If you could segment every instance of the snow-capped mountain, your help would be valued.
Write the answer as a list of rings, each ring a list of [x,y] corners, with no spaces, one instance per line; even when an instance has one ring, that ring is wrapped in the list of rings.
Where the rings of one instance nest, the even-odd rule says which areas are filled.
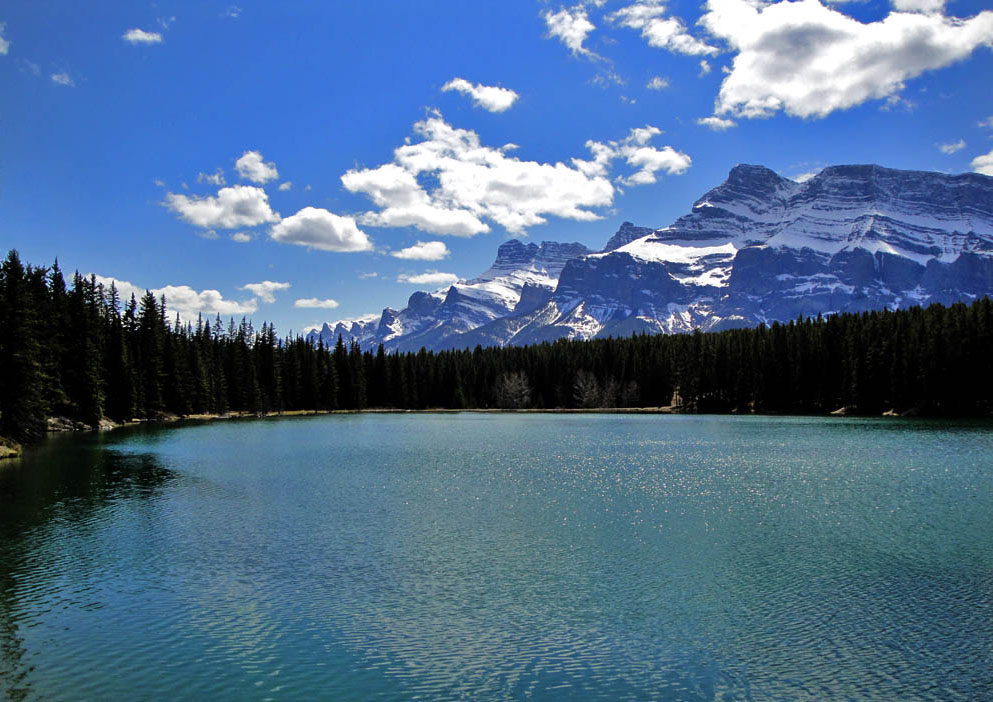
[[[993,178],[973,173],[958,175],[896,170],[873,166],[834,166],[799,184],[760,166],[740,165],[731,170],[728,180],[696,201],[691,212],[661,230],[624,223],[599,254],[580,246],[545,242],[539,247],[514,240],[501,245],[496,264],[480,277],[434,293],[416,293],[402,312],[385,311],[375,332],[389,348],[411,349],[520,344],[567,338],[709,330],[817,315],[972,299],[993,293]]]
[[[443,348],[459,345],[455,340],[478,327],[516,312],[546,303],[551,297],[563,268],[569,260],[591,253],[584,245],[576,243],[543,242],[540,246],[514,239],[500,245],[495,262],[488,270],[473,279],[459,281],[446,289],[414,293],[403,310],[385,309],[382,314],[324,325],[321,330],[312,332],[308,337],[312,342],[322,339],[326,345],[334,345],[339,335],[347,342],[354,339],[364,348],[382,343],[389,350],[418,350],[422,347]]]

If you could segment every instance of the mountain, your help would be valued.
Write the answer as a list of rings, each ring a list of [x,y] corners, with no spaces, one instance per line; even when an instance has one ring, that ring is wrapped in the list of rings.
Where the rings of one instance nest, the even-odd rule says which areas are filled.
[[[470,331],[498,319],[543,305],[551,298],[561,272],[568,261],[592,253],[587,247],[577,243],[543,242],[539,245],[512,239],[499,246],[496,259],[489,269],[475,278],[458,282],[445,289],[428,292],[414,292],[403,310],[385,309],[381,314],[324,325],[322,330],[309,333],[308,339],[315,343],[319,337],[327,345],[334,345],[339,335],[346,341],[355,340],[364,348],[382,343],[388,350],[415,351],[421,348],[446,348],[461,345],[458,340]]]
[[[385,310],[373,336],[391,348],[405,349],[519,345],[565,338],[713,330],[809,316],[970,300],[993,293],[993,178],[973,173],[957,175],[889,169],[873,165],[832,166],[802,183],[789,180],[762,166],[740,165],[731,170],[726,181],[700,198],[688,213],[666,228],[651,229],[625,222],[597,254],[577,244],[525,244],[513,239],[500,247],[495,265],[480,277],[433,293],[414,293],[404,311]]]

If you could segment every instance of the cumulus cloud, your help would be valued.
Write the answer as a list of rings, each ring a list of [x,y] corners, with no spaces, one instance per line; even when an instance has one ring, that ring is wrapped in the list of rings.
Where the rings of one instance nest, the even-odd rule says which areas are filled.
[[[710,45],[690,35],[680,19],[673,17],[665,17],[667,7],[659,0],[646,0],[623,8],[607,16],[608,21],[621,26],[641,31],[641,36],[650,46],[665,49],[675,53],[687,55],[715,55],[720,52],[718,48]]]
[[[582,55],[593,58],[598,56],[583,46],[588,35],[596,28],[588,18],[586,10],[580,5],[570,8],[561,8],[556,13],[546,9],[541,15],[546,24],[549,38],[557,38],[561,41],[572,51],[573,55]]]
[[[993,149],[989,153],[978,156],[972,160],[971,165],[972,169],[976,172],[984,175],[993,176]]]
[[[231,235],[232,240],[238,243],[247,243],[251,241],[252,237],[248,234],[244,232],[237,232]]]
[[[670,84],[667,78],[658,76],[654,76],[646,85],[647,89],[659,91],[669,87]]]
[[[293,184],[290,180],[282,183],[278,187],[278,191],[288,191],[292,189]]]
[[[647,185],[657,182],[656,174],[660,171],[673,175],[683,174],[691,166],[691,159],[687,154],[677,151],[668,145],[660,149],[648,145],[650,140],[662,132],[656,127],[647,124],[645,127],[631,129],[627,137],[622,140],[603,143],[590,140],[586,145],[593,154],[594,159],[586,161],[573,158],[573,164],[580,170],[591,177],[606,177],[613,161],[621,158],[631,167],[638,170],[628,176],[617,176],[616,180],[621,184],[628,186]]]
[[[902,12],[941,13],[944,8],[944,0],[892,0],[892,5],[895,10]]]
[[[376,271],[370,272],[360,273],[359,276],[360,279],[364,279],[377,278],[379,274]]]
[[[167,193],[165,203],[168,208],[193,225],[207,229],[211,228],[230,229],[255,226],[266,223],[279,222],[279,214],[273,211],[269,204],[267,195],[263,189],[254,186],[236,185],[220,189],[216,196],[198,197],[172,193]]]
[[[698,75],[701,77],[706,75],[710,73],[712,69],[708,61],[702,58],[699,63],[699,67],[700,69]]]
[[[263,161],[262,154],[258,151],[251,150],[246,152],[235,162],[235,167],[238,173],[241,178],[259,184],[264,184],[279,177],[275,164],[272,162],[267,163]]]
[[[435,241],[427,242],[417,241],[415,245],[391,253],[391,256],[401,259],[412,260],[437,261],[445,258],[450,255],[450,251],[444,243],[440,241]]]
[[[294,307],[299,308],[313,308],[332,309],[336,308],[340,305],[336,300],[328,298],[323,300],[316,298],[304,298],[302,299],[297,299],[294,303]]]
[[[308,206],[274,225],[270,232],[270,237],[277,242],[295,244],[325,251],[338,252],[358,252],[372,250],[372,243],[366,234],[360,230],[352,217],[336,215],[325,209]]]
[[[0,23],[0,55],[7,55],[9,51],[10,42],[5,39],[3,35],[6,29],[5,23]]]
[[[701,118],[697,119],[697,123],[703,126],[705,126],[715,131],[725,131],[728,129],[736,126],[736,122],[729,119],[724,119],[719,117],[711,116],[712,117]]]
[[[253,298],[242,302],[224,299],[223,295],[217,290],[209,289],[198,291],[186,285],[168,285],[160,288],[150,289],[157,299],[165,295],[167,308],[171,318],[177,311],[183,320],[192,321],[196,319],[198,314],[212,317],[216,315],[228,316],[252,314],[258,310],[257,300]],[[145,293],[146,289],[135,285],[127,281],[97,275],[96,280],[107,288],[114,283],[122,300],[128,300],[133,293],[139,300]]]
[[[819,174],[819,170],[810,171],[804,172],[792,177],[791,180],[792,180],[798,183],[803,183],[811,179]]]
[[[460,279],[455,274],[435,271],[431,271],[420,274],[400,274],[397,278],[397,282],[421,285],[427,285],[440,287],[449,286],[457,282]]]
[[[123,40],[133,45],[143,44],[144,45],[149,45],[162,43],[163,39],[162,35],[158,32],[151,32],[143,30],[139,28],[133,28],[126,31],[122,36]]]
[[[724,40],[736,54],[731,68],[722,83],[715,105],[715,115],[730,114],[747,118],[768,117],[781,110],[799,117],[823,117],[838,109],[847,109],[871,99],[881,99],[898,94],[907,80],[968,57],[979,45],[993,46],[993,11],[985,11],[965,20],[932,13],[893,12],[880,21],[864,23],[813,0],[787,1],[764,3],[753,0],[708,0],[707,11],[699,21],[714,37]]]
[[[480,84],[473,84],[463,78],[453,78],[440,89],[444,92],[456,91],[472,97],[474,105],[495,113],[503,112],[510,108],[520,96],[513,90],[496,86],[487,86]]]
[[[53,73],[50,77],[53,82],[59,85],[70,87],[74,87],[75,84],[73,79],[65,71],[60,73]]]
[[[412,226],[423,231],[446,235],[470,236],[487,231],[491,228],[470,211],[460,208],[456,203],[448,202],[442,193],[433,198],[418,182],[415,174],[396,164],[384,164],[376,169],[348,170],[341,178],[345,188],[352,192],[361,192],[370,197],[375,205],[382,209],[378,212],[368,212],[362,216],[362,222],[371,226],[398,227]]]
[[[977,123],[977,126],[982,127],[986,127],[993,128],[993,114],[990,117]]]
[[[629,184],[653,183],[655,172],[682,173],[690,164],[689,157],[665,146],[662,150],[647,146],[647,140],[660,132],[656,129],[636,130],[622,142],[586,142],[594,157],[592,161],[572,158],[572,165],[523,161],[508,154],[516,147],[512,144],[497,148],[482,145],[476,132],[452,127],[437,112],[413,126],[421,141],[408,143],[394,150],[394,161],[375,168],[348,171],[341,177],[345,189],[366,194],[380,210],[362,215],[361,222],[373,226],[412,226],[433,234],[470,236],[491,230],[487,219],[504,227],[508,232],[519,234],[532,226],[545,223],[548,215],[579,221],[594,221],[601,216],[591,208],[607,206],[613,202],[614,189],[608,177],[611,161],[620,157],[639,171],[623,181]],[[437,185],[429,190],[418,178]]]
[[[197,183],[205,183],[217,186],[221,186],[227,184],[222,169],[218,168],[215,173],[211,174],[200,172],[197,176]]]
[[[947,155],[953,154],[965,148],[966,144],[965,139],[961,139],[957,142],[953,142],[939,145],[938,147],[941,152]]]
[[[250,283],[239,288],[250,292],[263,303],[271,303],[275,302],[275,292],[288,289],[292,286],[287,282],[275,282],[266,280],[258,283]]]

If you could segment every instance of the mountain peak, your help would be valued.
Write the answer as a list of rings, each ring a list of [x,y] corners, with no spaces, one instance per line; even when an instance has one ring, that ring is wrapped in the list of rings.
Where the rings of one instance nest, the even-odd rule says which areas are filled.
[[[653,228],[636,226],[632,223],[628,221],[623,221],[616,233],[610,238],[602,250],[603,253],[609,252],[621,247],[635,240],[651,234],[654,230]]]
[[[993,294],[993,178],[976,174],[955,175],[891,169],[872,164],[834,165],[802,183],[783,178],[763,165],[739,164],[729,171],[727,180],[704,195],[689,212],[662,230],[622,222],[601,253],[592,255],[582,244],[544,241],[540,245],[512,238],[500,245],[494,266],[478,278],[457,283],[445,292],[414,293],[403,311],[384,311],[378,325],[332,324],[324,330],[360,339],[365,347],[383,342],[391,350],[536,343],[555,339],[719,329],[824,314],[953,302]]]

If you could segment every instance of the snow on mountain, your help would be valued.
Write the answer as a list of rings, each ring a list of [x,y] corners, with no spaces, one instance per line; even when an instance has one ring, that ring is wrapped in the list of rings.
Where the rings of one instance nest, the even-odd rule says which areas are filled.
[[[378,323],[364,319],[324,327],[334,334],[352,335],[363,345],[385,343],[389,349],[447,348],[536,343],[555,339],[721,329],[814,315],[970,300],[993,293],[993,178],[973,173],[958,175],[888,169],[873,165],[833,166],[801,184],[787,179],[762,166],[740,165],[731,170],[726,181],[701,197],[687,214],[665,228],[651,229],[624,222],[599,254],[577,244],[526,244],[514,239],[501,245],[494,265],[478,277],[432,293],[414,293],[404,311],[385,310]]]
[[[387,308],[381,316],[325,325],[320,334],[313,332],[308,337],[312,342],[324,337],[326,328],[333,336],[333,344],[340,332],[346,342],[354,339],[364,347],[381,343],[389,350],[417,350],[424,346],[431,348],[446,347],[448,341],[514,312],[523,301],[524,306],[545,302],[551,295],[563,268],[568,260],[590,253],[589,249],[578,243],[543,242],[540,246],[511,239],[500,246],[494,263],[488,270],[478,276],[429,293],[421,292],[414,293],[403,310],[398,311]]]

